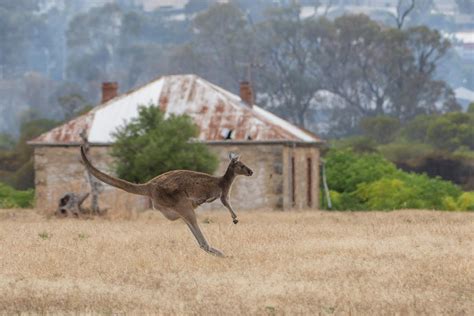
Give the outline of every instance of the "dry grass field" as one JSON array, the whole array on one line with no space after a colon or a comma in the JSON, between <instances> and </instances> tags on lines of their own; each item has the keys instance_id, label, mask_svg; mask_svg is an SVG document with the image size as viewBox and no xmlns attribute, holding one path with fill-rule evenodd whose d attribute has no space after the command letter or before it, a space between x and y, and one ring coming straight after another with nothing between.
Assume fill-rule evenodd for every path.
<instances>
[{"instance_id":1,"label":"dry grass field","mask_svg":"<svg viewBox=\"0 0 474 316\"><path fill-rule=\"evenodd\" d=\"M222 250L228 256L224 259L211 256L199 249L185 223L166 221L159 213L151 212L122 219L62 220L44 217L29 210L2 210L0 214L0 314L22 313L61 313L69 312L111 314L121 313L138 314L257 314L261 315L300 314L316 315L345 314L430 314L473 315L474 271L474 214L422 211L409 211L360 213L318 212L284 213L280 212L239 213L239 225L233 225L227 212L199 214L201 226L213 246Z\"/></svg>"}]
</instances>

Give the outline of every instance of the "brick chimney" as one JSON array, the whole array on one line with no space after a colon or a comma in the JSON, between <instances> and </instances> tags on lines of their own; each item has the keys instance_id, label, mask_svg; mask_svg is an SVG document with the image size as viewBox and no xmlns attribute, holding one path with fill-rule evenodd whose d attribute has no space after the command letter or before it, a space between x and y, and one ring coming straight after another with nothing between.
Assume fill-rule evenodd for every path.
<instances>
[{"instance_id":1,"label":"brick chimney","mask_svg":"<svg viewBox=\"0 0 474 316\"><path fill-rule=\"evenodd\" d=\"M241 82L240 83L240 97L242 101L250 107L252 107L254 103L254 98L252 88L249 81L243 81Z\"/></svg>"},{"instance_id":2,"label":"brick chimney","mask_svg":"<svg viewBox=\"0 0 474 316\"><path fill-rule=\"evenodd\" d=\"M114 98L118 95L118 83L116 82L103 82L102 85L102 103L104 103Z\"/></svg>"}]
</instances>

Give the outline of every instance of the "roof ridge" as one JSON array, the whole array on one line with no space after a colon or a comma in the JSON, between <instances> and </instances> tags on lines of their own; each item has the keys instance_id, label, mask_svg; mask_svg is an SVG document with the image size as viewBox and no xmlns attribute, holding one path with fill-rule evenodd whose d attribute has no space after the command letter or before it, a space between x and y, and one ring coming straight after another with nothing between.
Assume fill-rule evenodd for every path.
<instances>
[{"instance_id":1,"label":"roof ridge","mask_svg":"<svg viewBox=\"0 0 474 316\"><path fill-rule=\"evenodd\" d=\"M70 120L30 141L36 144L72 143L80 141L79 137L80 129L86 129L90 141L107 142L113 142L113 130L122 123L136 116L140 105L148 106L152 105L161 107L161 99L166 97L169 104L164 110L168 113L180 114L189 112L201 130L200 139L204 141L212 141L221 140L222 130L233 125L239 131L234 140L244 140L251 131L253 140L281 140L311 142L322 142L318 136L282 118L275 114L256 105L250 107L242 102L239 96L194 74L176 74L174 75L159 76L148 82L119 95L114 98L96 106L88 112Z\"/></svg>"}]
</instances>

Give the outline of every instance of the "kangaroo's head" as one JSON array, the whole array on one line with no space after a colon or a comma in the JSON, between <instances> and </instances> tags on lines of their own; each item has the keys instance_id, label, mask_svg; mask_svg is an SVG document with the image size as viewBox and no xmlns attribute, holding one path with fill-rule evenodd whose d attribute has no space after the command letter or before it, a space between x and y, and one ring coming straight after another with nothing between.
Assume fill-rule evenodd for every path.
<instances>
[{"instance_id":1,"label":"kangaroo's head","mask_svg":"<svg viewBox=\"0 0 474 316\"><path fill-rule=\"evenodd\" d=\"M230 169L232 170L234 174L239 175L251 176L253 173L253 171L240 161L240 156L237 154L233 153L229 153L229 157L230 161L229 168Z\"/></svg>"}]
</instances>

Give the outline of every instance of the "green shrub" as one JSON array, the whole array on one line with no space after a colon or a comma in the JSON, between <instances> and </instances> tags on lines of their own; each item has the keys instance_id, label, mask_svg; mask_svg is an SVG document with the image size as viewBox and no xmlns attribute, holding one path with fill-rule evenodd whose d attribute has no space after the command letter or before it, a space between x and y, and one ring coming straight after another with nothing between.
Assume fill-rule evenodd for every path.
<instances>
[{"instance_id":1,"label":"green shrub","mask_svg":"<svg viewBox=\"0 0 474 316\"><path fill-rule=\"evenodd\" d=\"M370 210L388 210L408 208L423 209L434 209L441 210L446 208L446 202L449 197L455 200L461 195L461 190L455 185L450 182L442 180L438 178L429 178L429 176L410 173L399 172L394 178L384 178L371 183L363 183L359 185L356 191L356 195L363 204Z\"/></svg>"},{"instance_id":2,"label":"green shrub","mask_svg":"<svg viewBox=\"0 0 474 316\"><path fill-rule=\"evenodd\" d=\"M433 153L435 151L431 145L418 143L390 143L390 144L379 146L378 148L381 154L387 159L395 163L400 162L408 163L412 160L416 160L421 157L426 156Z\"/></svg>"},{"instance_id":3,"label":"green shrub","mask_svg":"<svg viewBox=\"0 0 474 316\"><path fill-rule=\"evenodd\" d=\"M457 202L453 197L449 196L443 198L443 209L446 210L451 211L455 211L459 209Z\"/></svg>"},{"instance_id":4,"label":"green shrub","mask_svg":"<svg viewBox=\"0 0 474 316\"><path fill-rule=\"evenodd\" d=\"M383 116L378 116L376 117L367 117L361 120L360 127L365 135L376 142L380 144L385 144L390 142L394 140L400 128L400 123L399 119L393 117Z\"/></svg>"},{"instance_id":5,"label":"green shrub","mask_svg":"<svg viewBox=\"0 0 474 316\"><path fill-rule=\"evenodd\" d=\"M429 143L438 149L449 150L455 150L462 147L474 150L474 117L473 113L452 112L441 115L422 115L418 116L403 127L401 134L404 139L411 142L420 143Z\"/></svg>"},{"instance_id":6,"label":"green shrub","mask_svg":"<svg viewBox=\"0 0 474 316\"><path fill-rule=\"evenodd\" d=\"M356 190L357 186L362 183L369 183L380 179L383 177L396 175L397 171L395 165L385 159L379 154L357 154L350 150L344 149L340 150L330 150L325 157L326 161L326 169L328 185L330 189L339 192L352 192Z\"/></svg>"},{"instance_id":7,"label":"green shrub","mask_svg":"<svg viewBox=\"0 0 474 316\"><path fill-rule=\"evenodd\" d=\"M409 122L404 126L401 132L402 137L408 141L418 143L425 143L427 139L427 132L431 122L434 117L427 115L419 115Z\"/></svg>"},{"instance_id":8,"label":"green shrub","mask_svg":"<svg viewBox=\"0 0 474 316\"><path fill-rule=\"evenodd\" d=\"M452 211L474 211L474 192L464 192L459 196L457 200L452 197L446 197L443 201L444 205L444 209Z\"/></svg>"},{"instance_id":9,"label":"green shrub","mask_svg":"<svg viewBox=\"0 0 474 316\"><path fill-rule=\"evenodd\" d=\"M377 152L377 143L372 139L368 137L362 136L355 136L333 142L332 144L335 149L346 149L351 150L356 153L373 153Z\"/></svg>"},{"instance_id":10,"label":"green shrub","mask_svg":"<svg viewBox=\"0 0 474 316\"><path fill-rule=\"evenodd\" d=\"M380 154L357 154L347 149L332 149L325 155L327 180L334 210L388 210L408 208L429 209L469 209L471 198L470 194L462 195L461 189L450 181L445 181L438 177L431 178L424 174L407 173L397 169L394 165L386 160Z\"/></svg>"},{"instance_id":11,"label":"green shrub","mask_svg":"<svg viewBox=\"0 0 474 316\"><path fill-rule=\"evenodd\" d=\"M326 210L351 211L365 210L366 208L363 203L359 201L354 192L346 192L340 193L336 191L329 190L332 207L329 209L325 193L321 192L321 201L322 203L321 208Z\"/></svg>"},{"instance_id":12,"label":"green shrub","mask_svg":"<svg viewBox=\"0 0 474 316\"><path fill-rule=\"evenodd\" d=\"M462 159L466 161L471 162L472 165L474 161L474 150L469 150L463 147L461 147L461 148L452 153L453 157L458 159Z\"/></svg>"},{"instance_id":13,"label":"green shrub","mask_svg":"<svg viewBox=\"0 0 474 316\"><path fill-rule=\"evenodd\" d=\"M428 142L441 149L450 150L455 150L463 146L464 146L474 151L474 115L458 112L453 113L448 113L433 120L430 124L427 131L427 138Z\"/></svg>"},{"instance_id":14,"label":"green shrub","mask_svg":"<svg viewBox=\"0 0 474 316\"><path fill-rule=\"evenodd\" d=\"M461 195L462 191L458 186L449 181L442 180L440 177L436 177L432 178L424 174L409 173L401 172L397 176L403 181L415 191L416 191L418 196L421 200L426 201L425 208L431 209L442 209L442 201L445 196L450 196L454 198L458 198Z\"/></svg>"},{"instance_id":15,"label":"green shrub","mask_svg":"<svg viewBox=\"0 0 474 316\"><path fill-rule=\"evenodd\" d=\"M165 120L164 114L157 106L140 107L138 117L134 119L127 125L122 127L115 133L116 141L112 147L112 156L116 158L116 169L118 176L130 181L143 183L160 174L175 169L184 169L212 173L216 170L218 163L217 157L210 152L206 145L191 140L198 136L199 130L189 116L171 116Z\"/></svg>"},{"instance_id":16,"label":"green shrub","mask_svg":"<svg viewBox=\"0 0 474 316\"><path fill-rule=\"evenodd\" d=\"M0 183L0 208L25 208L32 207L34 200L34 190L19 191L14 189L13 188L2 183Z\"/></svg>"},{"instance_id":17,"label":"green shrub","mask_svg":"<svg viewBox=\"0 0 474 316\"><path fill-rule=\"evenodd\" d=\"M337 192L338 191L329 190L330 200L331 198L332 209L341 210L341 193ZM326 204L325 207L329 206L328 205L326 200Z\"/></svg>"},{"instance_id":18,"label":"green shrub","mask_svg":"<svg viewBox=\"0 0 474 316\"><path fill-rule=\"evenodd\" d=\"M474 211L474 192L464 192L459 196L458 201L459 210L468 211Z\"/></svg>"},{"instance_id":19,"label":"green shrub","mask_svg":"<svg viewBox=\"0 0 474 316\"><path fill-rule=\"evenodd\" d=\"M410 187L400 179L381 179L371 183L364 183L360 184L356 192L356 194L360 200L364 203L369 210L390 210L406 208L424 208L423 203L418 197L415 191L412 191Z\"/></svg>"}]
</instances>

